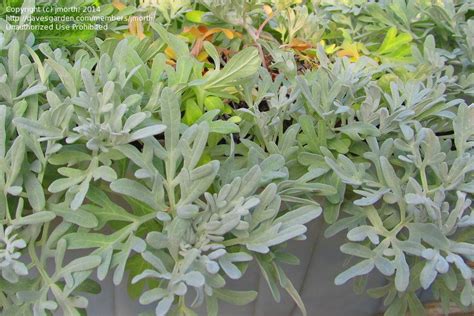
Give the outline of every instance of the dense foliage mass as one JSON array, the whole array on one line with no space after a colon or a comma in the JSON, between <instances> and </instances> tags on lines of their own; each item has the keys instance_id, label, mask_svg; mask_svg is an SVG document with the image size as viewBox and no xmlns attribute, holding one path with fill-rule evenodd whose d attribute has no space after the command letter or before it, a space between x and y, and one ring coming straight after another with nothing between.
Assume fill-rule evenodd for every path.
<instances>
[{"instance_id":1,"label":"dense foliage mass","mask_svg":"<svg viewBox=\"0 0 474 316\"><path fill-rule=\"evenodd\" d=\"M321 215L329 225L324 236L346 233L347 241L340 250L356 259L356 263L336 277L336 285L354 278L360 291L366 287L366 275L375 270L387 277L385 287L368 289L370 295L384 299L387 315L424 315L419 290L430 288L446 312L452 303L466 307L473 306L474 214L470 199L474 193L474 73L474 3L467 1L387 0L375 3L366 1L228 0L191 2L187 0L129 0L99 1L63 0L58 6L95 6L103 16L124 16L125 20L107 20L104 30L48 33L13 29L8 21L0 19L0 271L0 299L3 315L50 315L57 310L67 315L85 315L88 302L84 293L99 293L101 280L112 274L115 285L127 282L130 296L144 304L153 304L156 315L194 315L192 308L205 303L208 315L218 315L218 300L248 305L258 293L226 289L226 279L240 279L251 261L256 261L277 302L282 287L293 297L303 314L307 314L302 301L282 267L299 261L284 245L289 239L303 239L307 223ZM46 0L6 1L1 10L48 5ZM32 24L31 11L25 10L18 25Z\"/></svg>"}]
</instances>

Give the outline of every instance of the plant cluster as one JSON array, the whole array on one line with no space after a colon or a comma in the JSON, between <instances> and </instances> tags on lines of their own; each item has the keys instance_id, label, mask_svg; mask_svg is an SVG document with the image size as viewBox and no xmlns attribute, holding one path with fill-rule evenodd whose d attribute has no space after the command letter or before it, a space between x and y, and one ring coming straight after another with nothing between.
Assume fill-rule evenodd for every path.
<instances>
[{"instance_id":1,"label":"plant cluster","mask_svg":"<svg viewBox=\"0 0 474 316\"><path fill-rule=\"evenodd\" d=\"M284 270L284 264L299 264L286 242L305 239L306 225L320 216L327 223L326 238L345 232L347 240L340 250L358 260L335 278L336 285L354 278L356 291L365 291L368 274L376 271L387 277L385 286L366 290L372 296L385 299L386 315L425 315L419 291L430 288L447 313L452 302L466 309L474 305L473 271L474 251L474 212L470 202L474 193L474 85L474 5L469 1L390 0L377 2L357 1L232 0L172 1L133 0L95 1L67 0L57 5L98 6L102 14L128 16L128 22L109 22L107 30L71 34L67 39L23 30L14 31L6 20L0 20L0 303L4 315L51 315L59 310L65 315L85 315L88 304L87 295L100 293L100 281L111 275L115 286L127 281L129 295L143 304L153 304L155 315L196 315L192 308L205 304L209 315L218 315L219 300L242 305L252 302L258 292L228 290L225 280L241 278L250 263L255 260L276 301L280 301L280 288L286 290L305 316L305 306ZM8 5L26 8L44 5L44 1L7 1ZM19 23L26 23L27 9ZM154 20L135 18L151 15Z\"/></svg>"}]
</instances>

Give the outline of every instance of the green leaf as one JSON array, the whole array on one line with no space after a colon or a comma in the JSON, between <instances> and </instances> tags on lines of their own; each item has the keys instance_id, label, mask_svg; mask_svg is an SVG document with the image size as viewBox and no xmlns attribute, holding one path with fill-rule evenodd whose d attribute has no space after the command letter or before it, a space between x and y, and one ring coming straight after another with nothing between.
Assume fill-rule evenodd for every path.
<instances>
[{"instance_id":1,"label":"green leaf","mask_svg":"<svg viewBox=\"0 0 474 316\"><path fill-rule=\"evenodd\" d=\"M250 235L245 244L249 250L261 253L269 253L269 247L283 243L291 239L295 238L304 234L307 230L304 225L296 225L279 230L281 225L276 224L265 230L261 230L256 233Z\"/></svg>"},{"instance_id":2,"label":"green leaf","mask_svg":"<svg viewBox=\"0 0 474 316\"><path fill-rule=\"evenodd\" d=\"M55 61L51 59L47 59L46 62L58 75L71 97L75 97L77 94L77 90L73 76L69 73L65 67Z\"/></svg>"},{"instance_id":3,"label":"green leaf","mask_svg":"<svg viewBox=\"0 0 474 316\"><path fill-rule=\"evenodd\" d=\"M187 44L176 36L166 31L160 24L156 23L150 23L151 27L158 33L160 37L166 44L172 48L178 58L178 59L183 58L189 58L189 50Z\"/></svg>"},{"instance_id":4,"label":"green leaf","mask_svg":"<svg viewBox=\"0 0 474 316\"><path fill-rule=\"evenodd\" d=\"M83 232L71 233L64 236L67 242L68 249L76 249L99 248L106 248L114 245L114 244L124 240L130 234L131 230L131 226L127 226L110 235L106 235L97 233L87 233Z\"/></svg>"},{"instance_id":5,"label":"green leaf","mask_svg":"<svg viewBox=\"0 0 474 316\"><path fill-rule=\"evenodd\" d=\"M61 217L66 221L86 228L94 228L98 226L98 221L96 217L83 209L72 210L64 204L58 205L60 204L48 204L47 210L54 212L57 215Z\"/></svg>"},{"instance_id":6,"label":"green leaf","mask_svg":"<svg viewBox=\"0 0 474 316\"><path fill-rule=\"evenodd\" d=\"M89 189L90 178L86 178L78 187L78 190L74 196L73 200L71 201L70 206L72 210L77 210L82 204Z\"/></svg>"},{"instance_id":7,"label":"green leaf","mask_svg":"<svg viewBox=\"0 0 474 316\"><path fill-rule=\"evenodd\" d=\"M115 192L129 196L145 203L154 208L158 208L158 206L154 196L151 191L147 189L144 185L132 180L124 178L125 179L120 179L115 181L110 184L110 188Z\"/></svg>"},{"instance_id":8,"label":"green leaf","mask_svg":"<svg viewBox=\"0 0 474 316\"><path fill-rule=\"evenodd\" d=\"M34 61L37 67L39 76L40 76L41 82L44 83L46 82L47 76L44 66L41 60L34 50L28 46L26 46L26 48L30 54Z\"/></svg>"},{"instance_id":9,"label":"green leaf","mask_svg":"<svg viewBox=\"0 0 474 316\"><path fill-rule=\"evenodd\" d=\"M340 248L341 252L354 256L365 258L373 258L375 254L374 253L371 249L365 246L355 243L345 243L347 244L343 244Z\"/></svg>"},{"instance_id":10,"label":"green leaf","mask_svg":"<svg viewBox=\"0 0 474 316\"><path fill-rule=\"evenodd\" d=\"M77 286L75 290L78 292L82 292L92 294L99 294L101 291L101 287L99 283L91 279L86 279L86 280L81 283L81 284Z\"/></svg>"},{"instance_id":11,"label":"green leaf","mask_svg":"<svg viewBox=\"0 0 474 316\"><path fill-rule=\"evenodd\" d=\"M380 162L384 178L387 185L397 197L401 198L402 197L402 193L400 185L400 180L396 174L394 169L390 163L387 158L382 156L381 158L380 156Z\"/></svg>"},{"instance_id":12,"label":"green leaf","mask_svg":"<svg viewBox=\"0 0 474 316\"><path fill-rule=\"evenodd\" d=\"M212 296L206 296L206 301L207 315L210 316L218 316L218 302L216 298Z\"/></svg>"},{"instance_id":13,"label":"green leaf","mask_svg":"<svg viewBox=\"0 0 474 316\"><path fill-rule=\"evenodd\" d=\"M92 187L89 191L87 195L87 199L98 205L89 204L81 206L82 207L78 210L82 209L90 213L94 214L102 225L109 221L119 221L132 222L136 220L136 216L128 212L124 209L115 203L110 200L105 193L98 188Z\"/></svg>"},{"instance_id":14,"label":"green leaf","mask_svg":"<svg viewBox=\"0 0 474 316\"><path fill-rule=\"evenodd\" d=\"M169 88L164 88L160 99L162 120L167 127L164 133L165 135L165 147L168 152L173 152L178 144L179 138L179 132L181 116L180 111L180 106L178 100L178 96Z\"/></svg>"},{"instance_id":15,"label":"green leaf","mask_svg":"<svg viewBox=\"0 0 474 316\"><path fill-rule=\"evenodd\" d=\"M285 274L283 270L279 267L274 264L276 267L280 281L281 286L283 287L292 298L300 310L303 316L307 316L307 312L303 302L298 292L292 283Z\"/></svg>"},{"instance_id":16,"label":"green leaf","mask_svg":"<svg viewBox=\"0 0 474 316\"><path fill-rule=\"evenodd\" d=\"M105 180L103 181L111 182L117 179L117 175L114 169L108 166L101 166L99 167L94 169L92 173L93 175L94 180L101 179Z\"/></svg>"},{"instance_id":17,"label":"green leaf","mask_svg":"<svg viewBox=\"0 0 474 316\"><path fill-rule=\"evenodd\" d=\"M205 98L204 102L204 106L205 106L207 110L216 110L224 111L224 103L221 98L213 96L209 96Z\"/></svg>"},{"instance_id":18,"label":"green leaf","mask_svg":"<svg viewBox=\"0 0 474 316\"><path fill-rule=\"evenodd\" d=\"M165 289L159 288L155 288L146 291L140 296L139 300L140 304L146 305L162 299L164 297L168 295L167 291Z\"/></svg>"},{"instance_id":19,"label":"green leaf","mask_svg":"<svg viewBox=\"0 0 474 316\"><path fill-rule=\"evenodd\" d=\"M260 61L257 49L253 47L248 47L232 57L222 70L210 73L209 76L205 77L206 81L204 88L209 91L218 91L239 83L240 80L256 74L260 66Z\"/></svg>"},{"instance_id":20,"label":"green leaf","mask_svg":"<svg viewBox=\"0 0 474 316\"><path fill-rule=\"evenodd\" d=\"M268 261L268 257L260 255L257 255L256 258L262 274L265 279L275 301L280 303L281 295L277 283L280 277L277 270L275 266Z\"/></svg>"},{"instance_id":21,"label":"green leaf","mask_svg":"<svg viewBox=\"0 0 474 316\"><path fill-rule=\"evenodd\" d=\"M277 223L282 223L281 229L289 228L295 225L300 225L305 224L311 221L319 216L322 212L322 208L318 206L312 205L307 205L298 208L283 215L279 217L274 221Z\"/></svg>"},{"instance_id":22,"label":"green leaf","mask_svg":"<svg viewBox=\"0 0 474 316\"><path fill-rule=\"evenodd\" d=\"M159 134L161 134L166 128L166 126L160 124L156 124L156 125L149 126L138 130L134 132L130 135L130 142L143 139L147 137L153 136Z\"/></svg>"},{"instance_id":23,"label":"green leaf","mask_svg":"<svg viewBox=\"0 0 474 316\"><path fill-rule=\"evenodd\" d=\"M366 123L360 122L355 122L336 129L338 130L350 137L351 139L355 141L359 141L369 136L373 136L377 137L380 136L380 132L374 125Z\"/></svg>"},{"instance_id":24,"label":"green leaf","mask_svg":"<svg viewBox=\"0 0 474 316\"><path fill-rule=\"evenodd\" d=\"M470 137L474 135L474 106L472 105L468 107L466 104L461 104L458 109L457 117L453 120L453 128L455 136L454 141L457 151L460 155L464 153L466 149L469 145L466 144ZM472 144L469 146L473 146Z\"/></svg>"},{"instance_id":25,"label":"green leaf","mask_svg":"<svg viewBox=\"0 0 474 316\"><path fill-rule=\"evenodd\" d=\"M213 44L207 41L204 41L203 46L205 50L213 60L216 71L220 69L220 59L219 54L217 50Z\"/></svg>"},{"instance_id":26,"label":"green leaf","mask_svg":"<svg viewBox=\"0 0 474 316\"><path fill-rule=\"evenodd\" d=\"M206 12L198 10L194 10L186 12L185 16L188 21L195 23L202 23L202 18L205 13L206 15Z\"/></svg>"},{"instance_id":27,"label":"green leaf","mask_svg":"<svg viewBox=\"0 0 474 316\"><path fill-rule=\"evenodd\" d=\"M398 291L402 292L406 290L409 284L410 275L410 271L408 263L406 261L405 256L402 251L398 251L398 252L395 256L394 265L396 270L395 281L395 286Z\"/></svg>"},{"instance_id":28,"label":"green leaf","mask_svg":"<svg viewBox=\"0 0 474 316\"><path fill-rule=\"evenodd\" d=\"M337 163L332 159L328 157L325 157L325 161L327 164L337 175L344 183L353 185L357 186L362 184L362 181L357 177L358 175L357 169L353 162L350 159L343 155L338 155Z\"/></svg>"},{"instance_id":29,"label":"green leaf","mask_svg":"<svg viewBox=\"0 0 474 316\"><path fill-rule=\"evenodd\" d=\"M418 297L416 297L415 293L410 293L407 298L408 306L408 307L410 310L410 315L425 315L425 309L423 306L423 305Z\"/></svg>"},{"instance_id":30,"label":"green leaf","mask_svg":"<svg viewBox=\"0 0 474 316\"><path fill-rule=\"evenodd\" d=\"M411 223L407 225L407 226L410 231L410 233L420 237L436 249L445 250L449 248L449 241L443 233L439 229L436 225L429 223Z\"/></svg>"},{"instance_id":31,"label":"green leaf","mask_svg":"<svg viewBox=\"0 0 474 316\"><path fill-rule=\"evenodd\" d=\"M126 268L129 274L129 280L127 288L128 293L132 299L138 299L143 291L148 282L149 288L153 288L158 285L158 281L150 278L148 279L143 279L137 282L133 283L131 281L134 277L140 274L147 269L152 269L153 267L148 262L144 260L140 254L137 254L132 256L128 259L126 264Z\"/></svg>"},{"instance_id":32,"label":"green leaf","mask_svg":"<svg viewBox=\"0 0 474 316\"><path fill-rule=\"evenodd\" d=\"M84 257L76 259L75 259L59 271L63 275L70 273L84 271L92 269L96 267L100 264L101 260L101 256L91 255L89 256Z\"/></svg>"},{"instance_id":33,"label":"green leaf","mask_svg":"<svg viewBox=\"0 0 474 316\"><path fill-rule=\"evenodd\" d=\"M385 312L383 316L393 316L406 315L407 303L405 299L397 297L394 302L392 302Z\"/></svg>"},{"instance_id":34,"label":"green leaf","mask_svg":"<svg viewBox=\"0 0 474 316\"><path fill-rule=\"evenodd\" d=\"M181 198L179 202L180 205L190 204L198 198L205 192L207 191L209 187L213 182L216 176L219 169L219 162L214 160L191 171L188 176L180 181L181 193Z\"/></svg>"},{"instance_id":35,"label":"green leaf","mask_svg":"<svg viewBox=\"0 0 474 316\"><path fill-rule=\"evenodd\" d=\"M323 212L324 220L329 224L338 224L337 220L339 217L340 209L342 204L340 203L335 204L331 203L327 203L325 207L323 208Z\"/></svg>"},{"instance_id":36,"label":"green leaf","mask_svg":"<svg viewBox=\"0 0 474 316\"><path fill-rule=\"evenodd\" d=\"M337 221L330 222L326 220L328 223L332 223L333 224L329 226L324 233L325 238L329 238L333 236L346 229L351 228L357 226L358 223L364 220L361 214L360 216L353 216L342 218ZM327 205L324 209L325 212L327 207L329 205L328 203ZM332 205L331 203L331 207L333 207Z\"/></svg>"},{"instance_id":37,"label":"green leaf","mask_svg":"<svg viewBox=\"0 0 474 316\"><path fill-rule=\"evenodd\" d=\"M214 289L214 293L217 298L224 301L232 304L241 306L249 304L251 302L256 299L258 293L255 291L237 291L226 289Z\"/></svg>"},{"instance_id":38,"label":"green leaf","mask_svg":"<svg viewBox=\"0 0 474 316\"><path fill-rule=\"evenodd\" d=\"M45 126L39 122L24 118L20 117L16 117L13 121L15 125L28 131L38 136L49 137L62 137L62 132L58 128L47 126Z\"/></svg>"},{"instance_id":39,"label":"green leaf","mask_svg":"<svg viewBox=\"0 0 474 316\"><path fill-rule=\"evenodd\" d=\"M402 46L411 42L412 38L410 34L406 33L402 33L397 36L397 30L394 26L388 30L383 42L382 43L377 52L381 54L383 54L392 53L398 49Z\"/></svg>"},{"instance_id":40,"label":"green leaf","mask_svg":"<svg viewBox=\"0 0 474 316\"><path fill-rule=\"evenodd\" d=\"M194 99L188 99L185 103L185 114L183 118L184 123L186 123L189 127L193 124L201 117L203 113L201 109L197 104Z\"/></svg>"},{"instance_id":41,"label":"green leaf","mask_svg":"<svg viewBox=\"0 0 474 316\"><path fill-rule=\"evenodd\" d=\"M43 189L41 184L33 173L28 173L25 177L25 187L28 198L28 200L34 211L40 211L44 209L45 205L45 198Z\"/></svg>"},{"instance_id":42,"label":"green leaf","mask_svg":"<svg viewBox=\"0 0 474 316\"><path fill-rule=\"evenodd\" d=\"M91 156L88 154L80 151L72 150L64 150L60 152L49 157L48 162L53 165L63 165L68 163L71 164L75 164L82 161L87 161L91 159Z\"/></svg>"},{"instance_id":43,"label":"green leaf","mask_svg":"<svg viewBox=\"0 0 474 316\"><path fill-rule=\"evenodd\" d=\"M53 212L47 211L43 211L19 218L16 219L12 221L12 224L20 226L29 225L41 224L42 223L49 222L55 218L56 216Z\"/></svg>"},{"instance_id":44,"label":"green leaf","mask_svg":"<svg viewBox=\"0 0 474 316\"><path fill-rule=\"evenodd\" d=\"M341 285L345 283L350 279L355 277L358 276L364 275L370 272L375 267L374 262L372 259L367 259L360 262L341 273L336 277L335 282L336 285Z\"/></svg>"},{"instance_id":45,"label":"green leaf","mask_svg":"<svg viewBox=\"0 0 474 316\"><path fill-rule=\"evenodd\" d=\"M216 133L219 134L225 134L238 133L240 130L238 126L234 123L227 121L217 120L219 121L213 121L209 123L209 128L210 132Z\"/></svg>"},{"instance_id":46,"label":"green leaf","mask_svg":"<svg viewBox=\"0 0 474 316\"><path fill-rule=\"evenodd\" d=\"M41 84L37 84L23 91L18 97L14 98L14 100L20 100L30 96L40 94L45 92L46 90L47 92L47 88Z\"/></svg>"}]
</instances>

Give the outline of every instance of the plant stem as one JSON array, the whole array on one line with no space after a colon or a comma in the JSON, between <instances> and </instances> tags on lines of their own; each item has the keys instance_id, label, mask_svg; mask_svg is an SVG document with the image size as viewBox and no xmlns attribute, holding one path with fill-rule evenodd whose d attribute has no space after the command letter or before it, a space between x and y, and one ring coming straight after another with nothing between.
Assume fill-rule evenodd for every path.
<instances>
[{"instance_id":1,"label":"plant stem","mask_svg":"<svg viewBox=\"0 0 474 316\"><path fill-rule=\"evenodd\" d=\"M232 246L237 244L241 241L237 238L233 238L235 239L231 239L229 240L223 241L223 245L226 247Z\"/></svg>"},{"instance_id":2,"label":"plant stem","mask_svg":"<svg viewBox=\"0 0 474 316\"><path fill-rule=\"evenodd\" d=\"M244 25L245 30L246 30L254 42L254 43L258 50L262 63L263 66L268 69L267 63L266 62L265 57L262 46L260 44L258 41L258 37L256 32L254 32L253 28L249 27L251 26Z\"/></svg>"},{"instance_id":3,"label":"plant stem","mask_svg":"<svg viewBox=\"0 0 474 316\"><path fill-rule=\"evenodd\" d=\"M48 235L50 222L44 223L42 235L40 243L42 248L41 249L41 263L44 264L46 263L46 257L47 259L46 252L46 246Z\"/></svg>"},{"instance_id":4,"label":"plant stem","mask_svg":"<svg viewBox=\"0 0 474 316\"><path fill-rule=\"evenodd\" d=\"M140 217L137 221L138 224L140 225L146 222L155 218L156 216L157 215L153 212L154 213L147 214Z\"/></svg>"},{"instance_id":5,"label":"plant stem","mask_svg":"<svg viewBox=\"0 0 474 316\"><path fill-rule=\"evenodd\" d=\"M170 210L168 211L172 214L176 213L175 212L175 204L174 185L173 183L175 171L175 166L174 155L170 155L172 156L166 163L166 190L168 194L169 206Z\"/></svg>"},{"instance_id":6,"label":"plant stem","mask_svg":"<svg viewBox=\"0 0 474 316\"><path fill-rule=\"evenodd\" d=\"M420 174L423 190L426 194L427 192L428 194L429 190L427 179L426 173L425 166L422 166L420 169Z\"/></svg>"},{"instance_id":7,"label":"plant stem","mask_svg":"<svg viewBox=\"0 0 474 316\"><path fill-rule=\"evenodd\" d=\"M52 283L53 283L51 279L50 279L43 266L43 265L38 258L36 254L35 247L35 242L31 242L28 247L28 251L31 259L39 273L44 281L48 286L49 288Z\"/></svg>"}]
</instances>

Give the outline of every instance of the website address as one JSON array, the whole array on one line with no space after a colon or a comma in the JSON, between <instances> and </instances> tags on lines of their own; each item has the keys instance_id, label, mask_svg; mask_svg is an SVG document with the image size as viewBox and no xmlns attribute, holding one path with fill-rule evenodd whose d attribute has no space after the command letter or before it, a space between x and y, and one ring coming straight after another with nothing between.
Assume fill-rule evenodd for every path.
<instances>
[{"instance_id":1,"label":"website address","mask_svg":"<svg viewBox=\"0 0 474 316\"><path fill-rule=\"evenodd\" d=\"M127 17L117 16L73 16L62 15L58 16L30 16L24 20L29 23L40 22L47 22L51 23L60 22L118 22L125 21ZM5 18L9 22L19 22L21 18L20 16L9 15Z\"/></svg>"}]
</instances>

